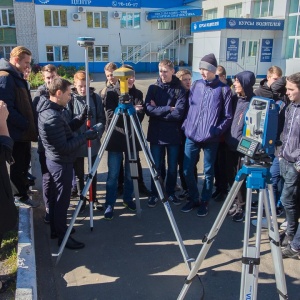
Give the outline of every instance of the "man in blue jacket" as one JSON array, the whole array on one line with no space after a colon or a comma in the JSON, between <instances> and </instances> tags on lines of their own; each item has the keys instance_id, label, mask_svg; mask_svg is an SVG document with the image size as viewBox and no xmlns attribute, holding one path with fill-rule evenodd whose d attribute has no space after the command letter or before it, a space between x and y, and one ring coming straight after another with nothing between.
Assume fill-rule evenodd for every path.
<instances>
[{"instance_id":1,"label":"man in blue jacket","mask_svg":"<svg viewBox=\"0 0 300 300\"><path fill-rule=\"evenodd\" d=\"M190 91L189 102L189 110L182 127L186 135L185 152L183 168L186 181L189 193L189 202L181 208L181 212L188 212L199 206L197 214L200 218L208 215L208 202L212 195L214 175L214 165L220 137L230 126L232 121L232 113L231 92L230 88L220 81L218 75L216 75L217 63L214 54L208 54L201 59L199 66L201 77L203 78L194 82ZM195 163L201 149L203 149L204 155L204 172L205 178L200 200L196 181L193 172Z\"/></svg>"},{"instance_id":2,"label":"man in blue jacket","mask_svg":"<svg viewBox=\"0 0 300 300\"><path fill-rule=\"evenodd\" d=\"M145 99L146 113L149 117L149 122L147 139L150 143L150 150L159 173L161 174L161 166L166 150L167 154L167 164L168 166L166 184L166 192L168 196L168 200L177 205L181 203L175 195L175 188L177 180L177 164L179 151L179 147L181 143L181 126L186 110L186 100L185 91L181 84L181 82L174 74L174 64L169 60L162 60L159 64L159 77L156 84L150 85ZM153 180L151 180L151 196L149 197L148 204L149 207L155 207L158 200L158 194Z\"/></svg>"}]
</instances>

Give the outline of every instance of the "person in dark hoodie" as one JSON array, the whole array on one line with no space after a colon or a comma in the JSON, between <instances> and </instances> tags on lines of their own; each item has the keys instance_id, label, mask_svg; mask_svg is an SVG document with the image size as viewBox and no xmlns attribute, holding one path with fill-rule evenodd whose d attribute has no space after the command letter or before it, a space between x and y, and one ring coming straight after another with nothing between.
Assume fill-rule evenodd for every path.
<instances>
[{"instance_id":1,"label":"person in dark hoodie","mask_svg":"<svg viewBox=\"0 0 300 300\"><path fill-rule=\"evenodd\" d=\"M234 182L237 171L241 168L243 155L237 151L237 147L242 136L243 132L245 114L248 109L250 100L254 96L253 87L255 83L255 76L253 72L249 71L244 71L237 74L235 77L234 85L235 93L232 98L234 115L231 127L225 134L225 141L228 146L228 150L226 154L226 169L229 185L232 186ZM241 222L244 218L244 208L246 193L245 181L244 182L236 198L234 203L228 213L228 214L232 216L232 220L236 222Z\"/></svg>"},{"instance_id":2,"label":"person in dark hoodie","mask_svg":"<svg viewBox=\"0 0 300 300\"><path fill-rule=\"evenodd\" d=\"M99 123L105 125L106 121L105 118L105 114L100 96L94 92L95 89L91 87L86 87L86 72L81 70L82 71L77 71L74 75L74 88L72 89L71 100L68 104L66 112L69 120L73 119L76 116L81 114L84 110L87 104L86 98L87 88L90 88L89 92L90 97L89 102L89 112L91 124L91 127ZM81 194L85 184L84 177L84 157L88 157L88 150L87 145L82 145L77 151L77 157L74 163L74 169L76 178L78 194ZM104 131L104 126L98 133L98 138L91 142L91 161L93 165L94 163L101 144L100 140ZM92 184L92 191L93 195L91 195L94 202L97 202L96 196L97 184L97 171L93 177ZM79 135L86 131L86 126L84 123L75 133ZM86 201L84 201L80 211L83 212L86 206Z\"/></svg>"},{"instance_id":3,"label":"person in dark hoodie","mask_svg":"<svg viewBox=\"0 0 300 300\"><path fill-rule=\"evenodd\" d=\"M189 108L187 116L182 126L186 136L184 163L184 173L190 197L189 202L182 207L181 211L186 213L198 207L197 216L204 217L208 214L208 204L212 195L214 176L214 167L220 136L230 127L232 120L232 115L231 92L230 88L220 81L218 75L216 75L217 65L217 61L214 54L211 53L203 57L199 64L200 74L202 75L202 79L195 81L191 88L189 98ZM205 178L203 188L200 196L194 174L194 166L201 149L204 151L204 170Z\"/></svg>"},{"instance_id":4,"label":"person in dark hoodie","mask_svg":"<svg viewBox=\"0 0 300 300\"><path fill-rule=\"evenodd\" d=\"M91 129L80 135L76 136L72 133L84 124L87 115L86 110L68 123L63 111L70 100L71 92L71 83L63 78L57 77L48 86L50 97L49 99L42 95L40 100L41 107L39 107L38 123L39 135L45 150L46 160L46 164L50 174L50 188L53 192L49 201L49 212L51 235L51 239L58 238L58 244L60 247L67 229L67 211L69 206L73 174L73 164L76 158L78 148L86 143L86 140L92 140L98 138L98 132ZM69 237L66 244L66 248L73 249L79 249L84 247L83 243L77 241L71 237Z\"/></svg>"},{"instance_id":5,"label":"person in dark hoodie","mask_svg":"<svg viewBox=\"0 0 300 300\"><path fill-rule=\"evenodd\" d=\"M31 158L31 141L37 141L37 125L32 105L32 101L27 81L24 78L24 72L30 67L31 59L31 51L23 46L19 46L12 49L9 61L3 58L0 61L0 99L6 103L9 114L7 122L9 133L14 142L13 151L12 155L14 159L15 163L10 166L10 179L12 183L12 188L16 203L23 204L33 207L39 206L39 202L33 200L28 196L27 192L29 184L27 176Z\"/></svg>"},{"instance_id":6,"label":"person in dark hoodie","mask_svg":"<svg viewBox=\"0 0 300 300\"><path fill-rule=\"evenodd\" d=\"M149 86L145 100L146 113L149 117L149 124L148 128L147 139L150 143L150 149L156 166L160 175L162 170L162 162L166 151L167 153L167 166L166 191L169 201L176 205L181 203L179 199L175 196L175 188L177 180L177 164L179 152L179 148L181 143L181 127L182 121L185 115L187 102L184 89L181 84L181 82L174 74L174 64L169 60L165 59L160 62L158 66L159 70L159 77L156 83ZM158 201L158 193L152 178L151 181L151 195L148 200L148 207L152 208L156 206Z\"/></svg>"}]
</instances>

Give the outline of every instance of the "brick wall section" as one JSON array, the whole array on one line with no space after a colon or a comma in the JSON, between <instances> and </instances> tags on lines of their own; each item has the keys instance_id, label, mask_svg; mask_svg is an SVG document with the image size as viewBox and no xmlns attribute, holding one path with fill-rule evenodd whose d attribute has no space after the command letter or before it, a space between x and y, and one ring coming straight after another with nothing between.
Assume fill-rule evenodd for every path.
<instances>
[{"instance_id":1,"label":"brick wall section","mask_svg":"<svg viewBox=\"0 0 300 300\"><path fill-rule=\"evenodd\" d=\"M38 49L36 25L35 11L35 7L33 1L32 3L18 2L14 2L14 10L16 26L17 45L22 46L20 45L27 47L32 53L32 58L34 61L34 63L38 63Z\"/></svg>"}]
</instances>

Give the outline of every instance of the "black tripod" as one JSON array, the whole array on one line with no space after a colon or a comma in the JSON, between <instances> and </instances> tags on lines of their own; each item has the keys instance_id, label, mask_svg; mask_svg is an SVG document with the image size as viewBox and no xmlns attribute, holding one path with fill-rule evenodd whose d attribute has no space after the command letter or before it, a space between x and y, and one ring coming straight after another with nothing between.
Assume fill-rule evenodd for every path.
<instances>
[{"instance_id":1,"label":"black tripod","mask_svg":"<svg viewBox=\"0 0 300 300\"><path fill-rule=\"evenodd\" d=\"M137 156L135 140L135 134L138 139L145 157L148 166L158 192L159 198L163 203L170 222L185 262L189 270L191 269L191 262L194 260L189 258L181 236L174 218L171 208L164 191L163 182L157 170L144 134L141 128L141 125L137 116L136 111L129 96L128 91L127 78L134 75L134 71L126 68L121 68L114 71L114 76L120 78L121 95L119 99L119 104L115 110L114 115L108 129L93 166L91 169L85 186L80 197L80 200L74 213L67 231L57 254L51 254L57 257L56 265L59 261L74 224L89 188L99 165L101 159L115 127L120 115L123 115L125 133L126 137L127 151L129 160L131 176L133 180L135 198L136 200L137 214L140 218L141 211L138 188L138 179ZM131 131L131 146L129 135L128 124L126 116L129 116Z\"/></svg>"}]
</instances>

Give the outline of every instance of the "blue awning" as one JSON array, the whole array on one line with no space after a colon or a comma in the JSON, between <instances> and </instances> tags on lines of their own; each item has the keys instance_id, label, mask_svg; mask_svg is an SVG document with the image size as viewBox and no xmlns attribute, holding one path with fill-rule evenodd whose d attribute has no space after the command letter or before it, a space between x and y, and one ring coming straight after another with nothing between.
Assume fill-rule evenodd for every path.
<instances>
[{"instance_id":1,"label":"blue awning","mask_svg":"<svg viewBox=\"0 0 300 300\"><path fill-rule=\"evenodd\" d=\"M147 18L148 20L159 19L166 19L183 18L187 18L196 16L200 16L202 15L202 11L199 7L186 5L185 6L175 7L157 10L152 11L148 12Z\"/></svg>"}]
</instances>

